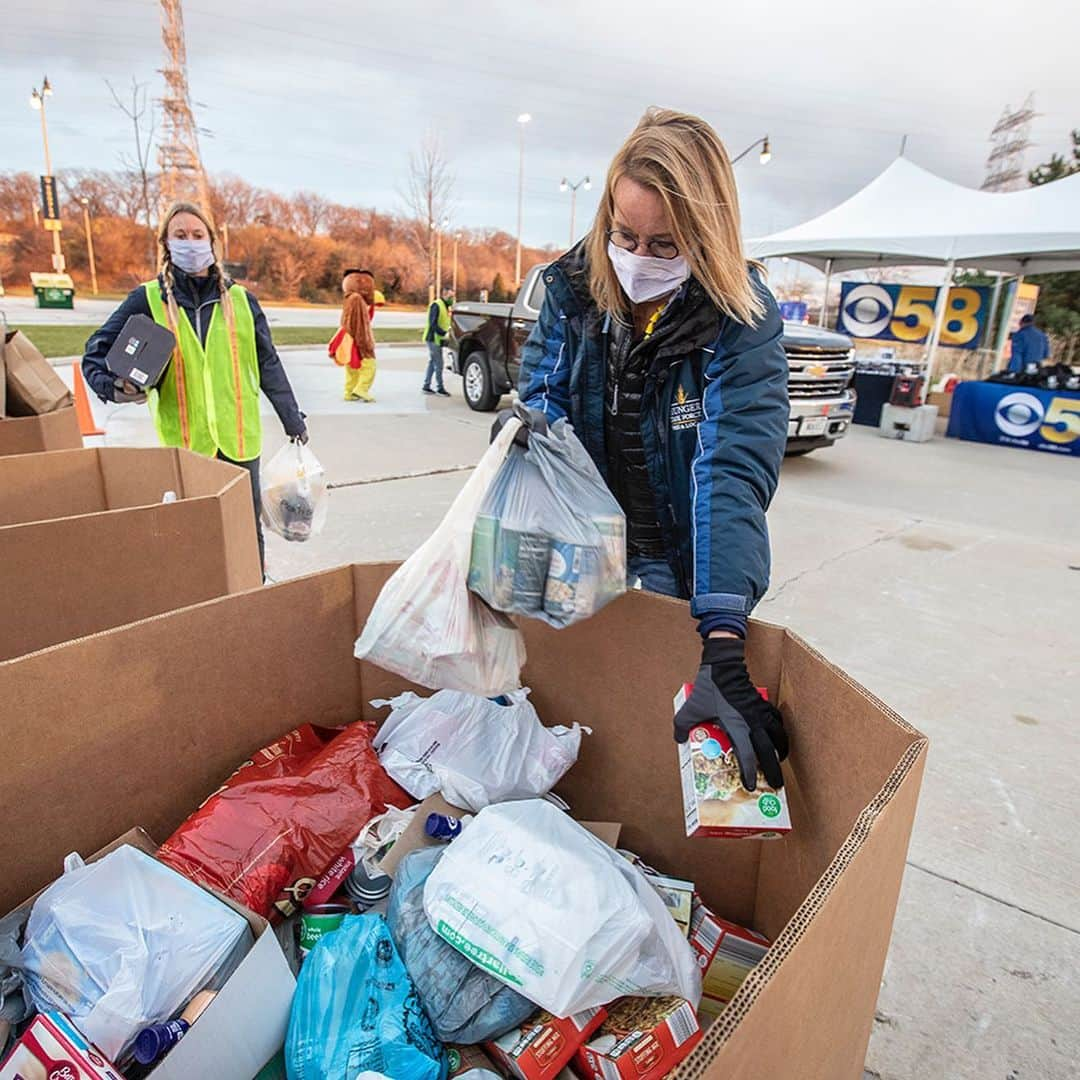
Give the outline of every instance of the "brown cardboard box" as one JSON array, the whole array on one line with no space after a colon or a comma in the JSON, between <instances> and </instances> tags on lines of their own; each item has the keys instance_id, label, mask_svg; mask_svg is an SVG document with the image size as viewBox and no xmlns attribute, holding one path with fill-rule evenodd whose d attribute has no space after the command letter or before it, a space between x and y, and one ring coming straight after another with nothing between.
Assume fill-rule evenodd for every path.
<instances>
[{"instance_id":1,"label":"brown cardboard box","mask_svg":"<svg viewBox=\"0 0 1080 1080\"><path fill-rule=\"evenodd\" d=\"M81 449L83 444L75 408L71 406L40 416L0 418L0 457L57 450Z\"/></svg>"},{"instance_id":2,"label":"brown cardboard box","mask_svg":"<svg viewBox=\"0 0 1080 1080\"><path fill-rule=\"evenodd\" d=\"M217 596L261 585L249 474L235 466L183 450L102 448L0 458L0 599L4 614L0 621L0 660ZM179 501L162 505L165 491L175 491Z\"/></svg>"},{"instance_id":3,"label":"brown cardboard box","mask_svg":"<svg viewBox=\"0 0 1080 1080\"><path fill-rule=\"evenodd\" d=\"M926 403L938 406L938 416L948 418L950 414L953 391L945 392L930 392L926 398Z\"/></svg>"},{"instance_id":4,"label":"brown cardboard box","mask_svg":"<svg viewBox=\"0 0 1080 1080\"><path fill-rule=\"evenodd\" d=\"M5 336L4 358L6 393L6 412L8 416L27 416L47 414L73 405L73 395L35 345L20 331L9 331Z\"/></svg>"},{"instance_id":5,"label":"brown cardboard box","mask_svg":"<svg viewBox=\"0 0 1080 1080\"><path fill-rule=\"evenodd\" d=\"M752 621L748 637L749 672L784 712L793 745L786 773L795 831L780 840L733 842L685 837L679 778L669 741L671 692L700 661L685 603L631 592L588 620L559 632L525 619L529 659L524 675L541 718L564 724L585 722L595 730L558 790L581 818L623 822L621 844L661 871L690 879L716 914L764 933L774 944L675 1075L682 1080L751 1080L765 1069L772 1080L860 1080L926 754L926 739L790 631ZM139 821L157 835L168 835L244 756L302 721L332 724L375 715L366 702L407 689L400 678L353 659L353 641L393 565L341 568L178 611L0 664L0 721L6 762L1 806L6 820L32 822L32 844L18 828L0 830L0 911L51 880L58 860L71 849L94 849ZM626 641L652 642L646 666L627 656Z\"/></svg>"}]
</instances>

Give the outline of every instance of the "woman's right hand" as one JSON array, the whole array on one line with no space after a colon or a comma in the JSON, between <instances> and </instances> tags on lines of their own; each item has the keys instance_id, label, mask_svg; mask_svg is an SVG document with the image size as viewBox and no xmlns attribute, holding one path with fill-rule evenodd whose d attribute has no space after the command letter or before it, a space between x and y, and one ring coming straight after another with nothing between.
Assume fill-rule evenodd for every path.
<instances>
[{"instance_id":1,"label":"woman's right hand","mask_svg":"<svg viewBox=\"0 0 1080 1080\"><path fill-rule=\"evenodd\" d=\"M147 400L145 392L128 380L117 378L113 380L114 400L119 403L143 403Z\"/></svg>"}]
</instances>

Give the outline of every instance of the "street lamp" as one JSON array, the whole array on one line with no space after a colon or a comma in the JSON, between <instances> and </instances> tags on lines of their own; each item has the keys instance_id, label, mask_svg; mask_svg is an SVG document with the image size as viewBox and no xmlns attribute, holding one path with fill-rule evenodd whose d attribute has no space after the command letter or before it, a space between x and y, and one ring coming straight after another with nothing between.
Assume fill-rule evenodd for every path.
<instances>
[{"instance_id":1,"label":"street lamp","mask_svg":"<svg viewBox=\"0 0 1080 1080\"><path fill-rule=\"evenodd\" d=\"M744 157L761 144L761 150L759 156L759 162L762 166L768 164L772 157L769 136L765 136L754 141L740 153L730 160L733 166Z\"/></svg>"},{"instance_id":2,"label":"street lamp","mask_svg":"<svg viewBox=\"0 0 1080 1080\"><path fill-rule=\"evenodd\" d=\"M89 199L84 196L79 199L83 208L84 224L87 244L88 256L91 278L92 292L94 296L98 296L98 285L96 271L96 265L93 244L91 221L89 209Z\"/></svg>"},{"instance_id":3,"label":"street lamp","mask_svg":"<svg viewBox=\"0 0 1080 1080\"><path fill-rule=\"evenodd\" d=\"M47 128L45 99L52 96L53 90L47 77L44 77L41 88L33 87L29 103L32 109L40 112L45 161L45 175L47 182L52 183L52 170ZM47 219L54 222L46 226L53 233L53 253L52 260L54 271L58 273L64 273L65 264L60 241L60 221L56 219Z\"/></svg>"},{"instance_id":4,"label":"street lamp","mask_svg":"<svg viewBox=\"0 0 1080 1080\"><path fill-rule=\"evenodd\" d=\"M461 234L460 230L454 233L452 287L455 299L457 298L458 284L458 250Z\"/></svg>"},{"instance_id":5,"label":"street lamp","mask_svg":"<svg viewBox=\"0 0 1080 1080\"><path fill-rule=\"evenodd\" d=\"M444 216L439 224L436 228L436 298L441 295L442 287L442 237L443 233L449 226L450 222L448 216Z\"/></svg>"},{"instance_id":6,"label":"street lamp","mask_svg":"<svg viewBox=\"0 0 1080 1080\"><path fill-rule=\"evenodd\" d=\"M519 171L516 254L515 261L515 287L520 287L522 274L522 244L523 210L524 168L525 136L525 128L532 118L529 113L523 113L518 116L517 121L519 128Z\"/></svg>"},{"instance_id":7,"label":"street lamp","mask_svg":"<svg viewBox=\"0 0 1080 1080\"><path fill-rule=\"evenodd\" d=\"M575 238L575 223L576 197L579 187L587 191L591 189L591 180L589 176L585 176L576 183L572 184L564 177L560 184L560 191L565 192L570 190L571 196L570 223L570 232L569 245L573 246Z\"/></svg>"}]
</instances>

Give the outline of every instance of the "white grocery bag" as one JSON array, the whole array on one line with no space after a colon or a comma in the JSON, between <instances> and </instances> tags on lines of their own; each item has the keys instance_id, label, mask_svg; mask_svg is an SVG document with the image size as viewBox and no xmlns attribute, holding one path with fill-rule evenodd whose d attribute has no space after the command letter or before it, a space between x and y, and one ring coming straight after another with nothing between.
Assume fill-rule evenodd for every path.
<instances>
[{"instance_id":1,"label":"white grocery bag","mask_svg":"<svg viewBox=\"0 0 1080 1080\"><path fill-rule=\"evenodd\" d=\"M638 869L551 804L542 800L526 800L488 806L449 847L424 886L424 911L436 932L471 960L558 1017L565 1017L625 995L646 996L679 995L697 1006L701 995L701 975L692 949L656 891Z\"/></svg>"},{"instance_id":2,"label":"white grocery bag","mask_svg":"<svg viewBox=\"0 0 1080 1080\"><path fill-rule=\"evenodd\" d=\"M419 801L439 791L449 803L475 812L494 802L544 796L577 760L583 730L580 725L545 727L528 699L528 688L508 694L509 704L503 705L474 694L444 690L425 699L409 691L389 700L372 701L374 707L392 706L374 741L382 765L394 780Z\"/></svg>"},{"instance_id":3,"label":"white grocery bag","mask_svg":"<svg viewBox=\"0 0 1080 1080\"><path fill-rule=\"evenodd\" d=\"M325 470L311 449L297 440L292 440L281 447L262 470L261 487L261 515L263 523L271 530L289 541L304 542L321 532L325 524L328 507L328 494Z\"/></svg>"},{"instance_id":4,"label":"white grocery bag","mask_svg":"<svg viewBox=\"0 0 1080 1080\"><path fill-rule=\"evenodd\" d=\"M521 425L516 418L507 422L489 447L431 537L399 567L380 592L355 647L355 655L426 687L464 691L490 697L517 689L525 659L525 644L519 630L506 616L493 611L467 588L473 525L485 495Z\"/></svg>"}]
</instances>

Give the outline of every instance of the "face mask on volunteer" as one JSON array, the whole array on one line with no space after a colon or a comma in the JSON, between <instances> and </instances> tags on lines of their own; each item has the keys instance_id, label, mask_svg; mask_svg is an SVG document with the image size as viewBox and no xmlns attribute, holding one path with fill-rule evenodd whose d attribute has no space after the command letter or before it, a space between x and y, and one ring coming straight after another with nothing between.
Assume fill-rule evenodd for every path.
<instances>
[{"instance_id":1,"label":"face mask on volunteer","mask_svg":"<svg viewBox=\"0 0 1080 1080\"><path fill-rule=\"evenodd\" d=\"M640 303L655 299L675 291L689 276L689 266L684 256L677 256L672 259L663 259L652 256L638 256L608 241L608 254L620 284L631 302Z\"/></svg>"},{"instance_id":2,"label":"face mask on volunteer","mask_svg":"<svg viewBox=\"0 0 1080 1080\"><path fill-rule=\"evenodd\" d=\"M213 264L214 258L212 247L209 240L191 240L169 239L168 244L171 259L174 265L187 273L193 274L205 269Z\"/></svg>"}]
</instances>

